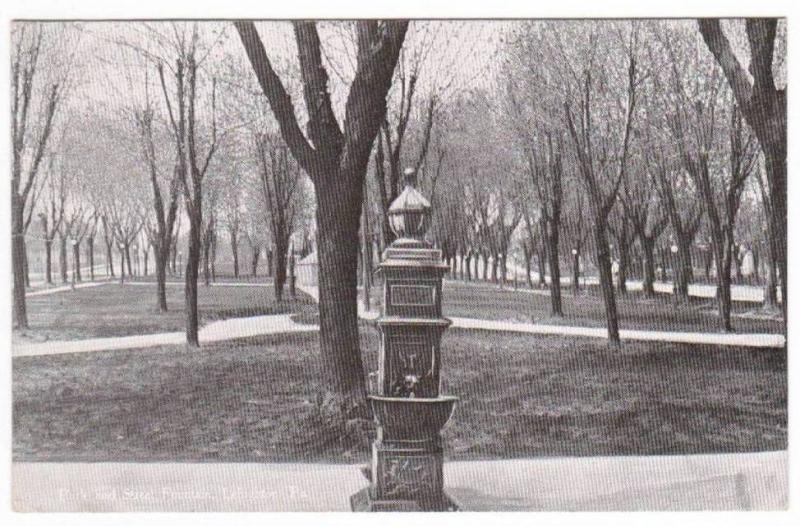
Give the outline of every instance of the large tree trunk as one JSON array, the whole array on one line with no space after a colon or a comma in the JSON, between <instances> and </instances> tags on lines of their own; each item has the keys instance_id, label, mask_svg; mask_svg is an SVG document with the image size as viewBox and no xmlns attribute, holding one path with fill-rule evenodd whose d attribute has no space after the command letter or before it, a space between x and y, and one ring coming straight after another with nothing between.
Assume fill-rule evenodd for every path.
<instances>
[{"instance_id":1,"label":"large tree trunk","mask_svg":"<svg viewBox=\"0 0 800 526\"><path fill-rule=\"evenodd\" d=\"M319 278L320 346L322 365L329 390L322 405L333 408L335 414L343 410L345 414L355 411L362 414L365 410L365 388L363 366L359 345L357 310L357 290L356 286L361 195L361 184L352 189L338 183L343 178L341 173L338 178L319 178L316 188L317 204L316 218L318 238ZM332 223L338 228L329 228ZM286 259L277 254L278 259Z\"/></svg>"},{"instance_id":2,"label":"large tree trunk","mask_svg":"<svg viewBox=\"0 0 800 526\"><path fill-rule=\"evenodd\" d=\"M291 100L273 69L253 22L235 22L236 26L262 88L279 123L284 138L313 181L317 204L316 214L319 266L320 351L325 390L320 411L341 426L350 416L368 416L363 366L359 346L356 279L363 184L374 139L386 115L386 98L408 25L407 21L361 22L357 24L358 63L346 106L346 125L343 133L332 110L327 85L327 77L320 54L320 39L312 22L295 22L295 32L309 118L308 132L314 148L304 138L291 106Z\"/></svg>"}]
</instances>

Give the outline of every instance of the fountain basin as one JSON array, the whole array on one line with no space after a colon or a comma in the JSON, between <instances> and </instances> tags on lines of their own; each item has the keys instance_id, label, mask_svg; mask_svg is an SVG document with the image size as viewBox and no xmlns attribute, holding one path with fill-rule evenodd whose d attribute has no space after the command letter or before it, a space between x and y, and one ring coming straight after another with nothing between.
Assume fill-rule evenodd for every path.
<instances>
[{"instance_id":1,"label":"fountain basin","mask_svg":"<svg viewBox=\"0 0 800 526\"><path fill-rule=\"evenodd\" d=\"M382 427L385 436L400 440L417 440L426 439L436 436L451 416L455 404L459 399L454 396L441 396L434 398L403 398L376 396L368 396L377 423Z\"/></svg>"}]
</instances>

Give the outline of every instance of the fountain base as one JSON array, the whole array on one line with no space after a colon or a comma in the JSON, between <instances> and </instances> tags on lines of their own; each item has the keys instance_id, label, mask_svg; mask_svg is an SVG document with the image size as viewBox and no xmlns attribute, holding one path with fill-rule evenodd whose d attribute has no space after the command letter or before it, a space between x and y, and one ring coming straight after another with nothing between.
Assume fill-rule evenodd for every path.
<instances>
[{"instance_id":1,"label":"fountain base","mask_svg":"<svg viewBox=\"0 0 800 526\"><path fill-rule=\"evenodd\" d=\"M423 508L417 501L409 500L377 500L372 498L370 494L370 488L364 488L350 497L351 510L355 512L379 512L396 511L419 512L432 511L436 512L441 511L459 511L455 503L444 493L439 501Z\"/></svg>"},{"instance_id":2,"label":"fountain base","mask_svg":"<svg viewBox=\"0 0 800 526\"><path fill-rule=\"evenodd\" d=\"M439 432L451 413L457 398L445 396L425 399L420 398L412 399L369 396L378 427L378 436L372 447L372 463L364 472L370 482L369 486L351 497L351 508L355 511L440 511L455 510L454 506L443 490L443 454Z\"/></svg>"}]
</instances>

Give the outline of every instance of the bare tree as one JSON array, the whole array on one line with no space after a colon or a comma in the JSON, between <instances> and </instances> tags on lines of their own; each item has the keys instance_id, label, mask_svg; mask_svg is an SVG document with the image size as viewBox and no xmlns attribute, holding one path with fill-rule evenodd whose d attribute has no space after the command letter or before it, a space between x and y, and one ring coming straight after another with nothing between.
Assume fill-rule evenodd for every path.
<instances>
[{"instance_id":1,"label":"bare tree","mask_svg":"<svg viewBox=\"0 0 800 526\"><path fill-rule=\"evenodd\" d=\"M12 176L11 181L12 203L11 209L12 239L12 266L14 278L13 295L14 326L23 329L29 327L25 297L25 234L26 210L29 216L32 207L33 195L41 163L47 149L56 113L62 101L63 82L56 81L40 87L36 77L41 66L40 59L44 38L42 24L18 23L12 32L11 103Z\"/></svg>"},{"instance_id":2,"label":"bare tree","mask_svg":"<svg viewBox=\"0 0 800 526\"><path fill-rule=\"evenodd\" d=\"M320 344L322 368L325 373L323 409L341 418L355 411L362 414L366 409L364 373L359 349L356 287L360 209L362 202L363 182L373 142L386 113L386 97L408 24L400 20L384 22L372 20L356 22L357 62L345 109L345 126L343 131L336 120L327 87L328 77L322 62L320 39L314 22L294 22L294 28L308 117L308 139L303 135L294 112L293 104L269 59L254 24L242 21L235 24L261 87L279 124L285 142L300 165L310 177L314 185L317 205L316 211L320 290Z\"/></svg>"},{"instance_id":3,"label":"bare tree","mask_svg":"<svg viewBox=\"0 0 800 526\"><path fill-rule=\"evenodd\" d=\"M454 63L437 57L434 51L451 41L461 39L461 24L450 21L444 24L440 21L416 21L409 27L394 73L392 88L387 97L387 114L382 126L376 149L375 163L376 167L374 172L380 213L381 234L384 246L395 240L388 221L387 209L402 189L401 173L404 167L412 168L421 180L420 170L425 164L433 133L434 123L440 118L440 108L450 95L457 75L457 68Z\"/></svg>"},{"instance_id":4,"label":"bare tree","mask_svg":"<svg viewBox=\"0 0 800 526\"><path fill-rule=\"evenodd\" d=\"M216 211L218 203L218 192L216 188L206 186L204 200L205 210L205 222L201 236L201 245L202 249L201 258L203 270L203 278L205 286L210 286L211 281L216 281L215 263L216 257L217 229L217 215Z\"/></svg>"},{"instance_id":5,"label":"bare tree","mask_svg":"<svg viewBox=\"0 0 800 526\"><path fill-rule=\"evenodd\" d=\"M565 200L565 222L563 229L569 244L569 248L572 258L572 281L573 295L577 295L580 289L580 265L581 259L584 255L584 249L587 245L590 232L589 224L590 220L585 213L586 197L579 187L570 184L566 186L572 190L568 191Z\"/></svg>"},{"instance_id":6,"label":"bare tree","mask_svg":"<svg viewBox=\"0 0 800 526\"><path fill-rule=\"evenodd\" d=\"M554 149L552 134L545 132L545 142L533 140L527 145L526 152L530 179L537 194L540 205L540 218L544 233L543 241L547 244L548 263L551 281L550 285L551 307L551 314L558 317L563 316L560 273L559 248L561 221L561 212L563 196L562 183L563 175L562 152L563 146L560 138L556 138L557 145Z\"/></svg>"},{"instance_id":7,"label":"bare tree","mask_svg":"<svg viewBox=\"0 0 800 526\"><path fill-rule=\"evenodd\" d=\"M589 39L589 56L579 77L577 102L565 99L564 108L568 128L578 160L578 168L588 194L590 208L594 222L593 228L596 262L599 270L606 314L609 342L616 347L620 344L618 315L613 285L608 237L608 217L616 201L620 184L624 178L636 103L636 89L640 79L637 73L636 48L636 28L633 24L625 51L627 56L626 99L622 105L624 116L621 122L618 145L610 144L608 135L610 131L608 121L599 123L599 128L595 127L595 118L599 110L592 95L599 85L592 82L601 73L595 61L597 37L593 29ZM573 106L577 103L577 116Z\"/></svg>"},{"instance_id":8,"label":"bare tree","mask_svg":"<svg viewBox=\"0 0 800 526\"><path fill-rule=\"evenodd\" d=\"M174 226L177 218L178 204L180 193L180 182L177 162L169 171L169 176L165 178L160 164L156 146L155 111L151 104L148 89L143 107L135 109L132 113L138 134L141 157L145 165L152 193L152 214L154 221L144 221L147 239L154 251L156 283L156 301L159 312L167 312L166 287L166 273ZM161 185L166 185L166 190Z\"/></svg>"},{"instance_id":9,"label":"bare tree","mask_svg":"<svg viewBox=\"0 0 800 526\"><path fill-rule=\"evenodd\" d=\"M266 219L269 223L273 245L274 263L273 280L276 301L282 301L287 274L287 254L290 239L295 227L295 220L298 214L298 201L302 188L301 183L302 173L299 164L292 158L287 146L278 139L259 134L255 140L255 148L258 161L260 183L259 188L267 205L267 215Z\"/></svg>"},{"instance_id":10,"label":"bare tree","mask_svg":"<svg viewBox=\"0 0 800 526\"><path fill-rule=\"evenodd\" d=\"M632 224L632 220L628 215L627 208L621 205L613 208L610 217L608 226L609 232L614 242L614 247L616 250L618 267L617 274L617 290L620 295L627 294L627 280L630 264L631 251L637 236L637 231ZM624 201L621 197L618 202Z\"/></svg>"},{"instance_id":11,"label":"bare tree","mask_svg":"<svg viewBox=\"0 0 800 526\"><path fill-rule=\"evenodd\" d=\"M677 47L681 46L691 49L692 40L676 38L665 42L671 61L672 110L667 116L668 125L677 146L682 166L692 179L702 198L717 274L717 293L721 326L723 331L731 331L731 300L730 293L732 260L735 256L734 231L745 182L754 165L756 157L755 139L744 129L740 112L736 107L729 108L728 95L723 89L723 81L715 64L699 59L692 64L686 58L690 53L682 53L679 60ZM722 150L726 150L730 168L726 171L717 160L726 156ZM726 131L730 141L727 148L716 139ZM691 78L685 79L686 64L693 65ZM729 123L723 121L726 111L731 114Z\"/></svg>"},{"instance_id":12,"label":"bare tree","mask_svg":"<svg viewBox=\"0 0 800 526\"><path fill-rule=\"evenodd\" d=\"M133 267L130 253L131 248L144 225L139 214L141 202L138 198L132 199L130 195L125 196L113 196L106 205L104 216L113 234L114 240L120 248L120 273L124 277L126 265L129 276L133 276Z\"/></svg>"},{"instance_id":13,"label":"bare tree","mask_svg":"<svg viewBox=\"0 0 800 526\"><path fill-rule=\"evenodd\" d=\"M728 177L711 175L713 168L711 154L714 149L715 121L715 105L713 99L704 107L695 105L696 121L690 130L685 129L684 120L676 116L671 121L684 167L694 180L703 197L704 207L710 231L717 277L717 292L721 329L727 332L731 331L731 266L734 255L734 229L745 181L752 171L757 154L754 140L744 128L741 115L735 106L731 112L729 135L730 144ZM712 97L717 97L712 89Z\"/></svg>"},{"instance_id":14,"label":"bare tree","mask_svg":"<svg viewBox=\"0 0 800 526\"><path fill-rule=\"evenodd\" d=\"M643 260L643 291L646 296L655 297L654 283L656 278L655 273L655 247L658 239L668 224L669 218L659 203L656 177L647 163L637 174L632 174L624 180L620 201L625 210L625 220L630 223L636 234L641 248Z\"/></svg>"},{"instance_id":15,"label":"bare tree","mask_svg":"<svg viewBox=\"0 0 800 526\"><path fill-rule=\"evenodd\" d=\"M771 227L775 235L775 248L779 263L784 323L788 322L787 313L787 259L786 156L787 152L786 133L787 119L786 90L777 88L773 71L778 19L751 18L746 21L746 30L750 53L749 71L752 76L752 82L734 53L718 19L702 19L698 21L700 31L707 45L722 68L745 118L757 137L765 156L767 177L771 201Z\"/></svg>"},{"instance_id":16,"label":"bare tree","mask_svg":"<svg viewBox=\"0 0 800 526\"><path fill-rule=\"evenodd\" d=\"M241 235L241 213L238 192L232 194L232 200L227 203L224 223L228 234L233 261L233 267L234 277L238 278L240 273L239 252L239 242ZM235 184L234 191L241 187L241 183L237 182Z\"/></svg>"},{"instance_id":17,"label":"bare tree","mask_svg":"<svg viewBox=\"0 0 800 526\"><path fill-rule=\"evenodd\" d=\"M198 119L198 83L200 76L198 55L199 35L196 22L188 35L183 35L178 40L174 65L160 61L157 67L161 88L176 146L176 172L183 192L185 208L189 221L189 239L185 278L186 328L187 343L195 347L199 346L198 332L199 324L197 286L202 245L203 219L203 182L218 145L216 113L216 81L212 79L209 96L207 145L205 155L200 155L199 146L201 140ZM166 76L169 72L170 78L169 87Z\"/></svg>"},{"instance_id":18,"label":"bare tree","mask_svg":"<svg viewBox=\"0 0 800 526\"><path fill-rule=\"evenodd\" d=\"M43 209L39 214L41 224L45 250L45 278L47 284L52 284L52 244L63 219L67 188L65 175L63 170L55 171L52 155L49 164L50 169L47 180L46 196Z\"/></svg>"}]
</instances>

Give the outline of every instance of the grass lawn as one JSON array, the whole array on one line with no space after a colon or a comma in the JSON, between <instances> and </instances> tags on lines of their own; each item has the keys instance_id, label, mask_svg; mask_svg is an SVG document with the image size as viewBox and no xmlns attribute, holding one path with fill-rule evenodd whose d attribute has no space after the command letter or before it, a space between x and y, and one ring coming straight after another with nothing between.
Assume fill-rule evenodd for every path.
<instances>
[{"instance_id":1,"label":"grass lawn","mask_svg":"<svg viewBox=\"0 0 800 526\"><path fill-rule=\"evenodd\" d=\"M138 285L111 283L95 287L84 288L47 295L35 296L27 298L27 306L30 328L22 334L15 334L19 339L28 338L35 340L50 339L60 340L156 333L183 330L185 326L184 291L182 286L168 285L166 290L169 312L160 314L156 308L156 285ZM290 312L301 312L305 309L317 311L312 299L299 292L296 300L290 300L287 289L282 304L276 304L272 287L257 286L249 287L207 287L200 283L198 290L198 306L202 324L218 319Z\"/></svg>"},{"instance_id":2,"label":"grass lawn","mask_svg":"<svg viewBox=\"0 0 800 526\"><path fill-rule=\"evenodd\" d=\"M448 459L501 458L572 455L670 454L774 450L787 448L787 376L785 351L626 342L621 350L611 351L601 341L450 329L443 342L443 391L462 397L444 434ZM317 337L314 333L265 337L208 345L194 352L180 346L13 359L13 458L17 461L315 461L348 462L367 459L370 431L359 421L343 430L331 430L320 421L314 406L318 388ZM377 331L363 326L362 341L368 370L377 369Z\"/></svg>"},{"instance_id":3,"label":"grass lawn","mask_svg":"<svg viewBox=\"0 0 800 526\"><path fill-rule=\"evenodd\" d=\"M575 296L566 287L562 289L563 318L555 318L550 315L550 299L549 295L520 290L502 289L490 284L469 284L447 280L444 285L443 296L443 311L446 316L452 316L550 324L557 324L596 327L605 327L605 312L603 302L596 289ZM708 312L713 300L694 299L690 305L676 305L669 294L650 299L637 292L630 292L624 296L616 295L621 328L680 331L719 332L719 322L716 312ZM738 318L734 317L732 321L735 330L742 332L781 333L782 329L780 321ZM747 309L746 305L737 305L737 309Z\"/></svg>"}]
</instances>

